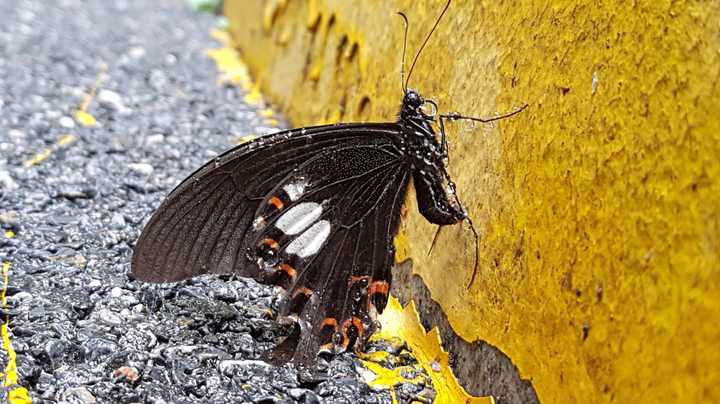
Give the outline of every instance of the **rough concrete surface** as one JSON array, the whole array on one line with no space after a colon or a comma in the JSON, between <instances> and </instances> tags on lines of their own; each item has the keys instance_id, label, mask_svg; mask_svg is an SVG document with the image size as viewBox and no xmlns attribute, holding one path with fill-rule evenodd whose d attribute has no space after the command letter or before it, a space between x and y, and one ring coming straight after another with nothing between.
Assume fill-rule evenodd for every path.
<instances>
[{"instance_id":1,"label":"rough concrete surface","mask_svg":"<svg viewBox=\"0 0 720 404\"><path fill-rule=\"evenodd\" d=\"M243 91L231 85L217 86L217 70L205 50L219 46L208 34L214 23L213 16L194 13L181 1L93 1L63 0L55 2L34 1L0 2L0 160L0 259L6 272L3 343L0 359L4 388L0 390L0 401L47 403L139 402L156 403L391 402L389 392L372 390L360 378L361 366L352 354L341 355L311 371L288 364L273 367L262 359L287 331L273 320L277 298L273 289L233 277L205 277L170 285L146 285L127 278L132 248L144 222L169 190L205 161L232 145L238 136L270 131L257 107L243 103ZM404 385L397 390L398 400L407 402L428 386Z\"/></svg>"},{"instance_id":2,"label":"rough concrete surface","mask_svg":"<svg viewBox=\"0 0 720 404\"><path fill-rule=\"evenodd\" d=\"M490 126L457 121L448 126L450 170L460 196L480 233L480 270L471 288L466 288L473 269L473 240L459 225L442 231L432 255L426 254L437 229L420 216L411 191L403 224L406 254L453 330L462 340L492 345L512 361L523 380L531 380L541 402L720 402L720 352L714 345L720 338L720 151L720 25L718 2L628 2L613 0L561 2L513 2L454 0L417 64L409 86L436 101L440 109L484 118L529 103L524 113ZM229 0L225 3L232 35L265 92L297 126L326 121L386 121L394 118L401 98L400 59L403 43L403 24L396 12L402 9L409 18L408 65L446 1L369 0L360 7L349 7L344 0L281 1ZM485 377L479 365L474 378Z\"/></svg>"}]
</instances>

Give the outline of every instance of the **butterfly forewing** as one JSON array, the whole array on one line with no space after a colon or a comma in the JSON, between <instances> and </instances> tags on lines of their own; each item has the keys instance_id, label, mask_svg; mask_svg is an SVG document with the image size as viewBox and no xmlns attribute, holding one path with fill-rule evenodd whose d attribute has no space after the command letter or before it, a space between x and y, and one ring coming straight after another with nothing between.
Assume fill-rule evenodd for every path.
<instances>
[{"instance_id":1,"label":"butterfly forewing","mask_svg":"<svg viewBox=\"0 0 720 404\"><path fill-rule=\"evenodd\" d=\"M166 199L147 224L135 248L131 273L137 279L153 282L172 282L207 273L236 273L286 288L280 314L301 320L301 346L307 347L295 357L309 360L321 345L335 351L346 348L357 340L361 342L373 332L372 313L383 309L386 299L392 255L392 240L397 230L400 206L411 174L398 145L399 125L389 124L337 125L291 130L267 136L239 146L211 161L183 181Z\"/></svg>"}]
</instances>

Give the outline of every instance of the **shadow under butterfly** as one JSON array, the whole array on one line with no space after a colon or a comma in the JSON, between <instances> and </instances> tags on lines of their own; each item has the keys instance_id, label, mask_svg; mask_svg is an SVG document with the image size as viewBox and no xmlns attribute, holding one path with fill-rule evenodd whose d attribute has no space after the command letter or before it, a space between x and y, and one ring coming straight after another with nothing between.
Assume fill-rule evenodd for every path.
<instances>
[{"instance_id":1,"label":"shadow under butterfly","mask_svg":"<svg viewBox=\"0 0 720 404\"><path fill-rule=\"evenodd\" d=\"M412 177L420 212L428 221L441 226L467 221L475 237L476 257L470 285L477 271L478 235L455 192L455 187L447 171L448 146L443 123L460 119L489 122L509 117L522 111L526 105L508 114L486 119L461 116L457 113L437 114L437 105L406 86L419 56L450 5L448 1L415 56L406 79L401 69L403 96L398 121L385 123L350 123L293 129L264 136L231 149L206 164L188 177L170 193L146 225L134 249L130 276L145 282L173 282L199 275L232 273L253 278L262 283L276 285L284 289L278 315L295 323L294 331L275 351L273 358L279 361L290 360L303 364L312 363L318 354L334 354L356 347L361 350L378 327L377 316L387 306L394 255L393 239L398 230L401 206ZM398 12L405 24L404 64L408 25L406 16Z\"/></svg>"}]
</instances>

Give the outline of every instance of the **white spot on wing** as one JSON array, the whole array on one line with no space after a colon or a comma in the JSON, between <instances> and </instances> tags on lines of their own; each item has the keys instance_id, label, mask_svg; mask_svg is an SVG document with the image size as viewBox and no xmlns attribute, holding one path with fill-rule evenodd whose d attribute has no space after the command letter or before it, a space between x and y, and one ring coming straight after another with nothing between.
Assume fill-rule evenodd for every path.
<instances>
[{"instance_id":1,"label":"white spot on wing","mask_svg":"<svg viewBox=\"0 0 720 404\"><path fill-rule=\"evenodd\" d=\"M258 230L262 229L265 225L266 221L265 221L264 217L260 216L261 217L257 217L253 222L253 228L254 230Z\"/></svg>"},{"instance_id":2,"label":"white spot on wing","mask_svg":"<svg viewBox=\"0 0 720 404\"><path fill-rule=\"evenodd\" d=\"M300 233L318 220L322 212L322 207L320 204L312 202L304 202L293 207L279 217L275 224L275 226L287 235L294 235Z\"/></svg>"},{"instance_id":3,"label":"white spot on wing","mask_svg":"<svg viewBox=\"0 0 720 404\"><path fill-rule=\"evenodd\" d=\"M291 201L295 201L300 198L303 194L308 183L304 178L298 178L297 181L291 183L284 186L283 189L288 195Z\"/></svg>"},{"instance_id":4,"label":"white spot on wing","mask_svg":"<svg viewBox=\"0 0 720 404\"><path fill-rule=\"evenodd\" d=\"M290 243L287 247L285 251L288 254L295 254L302 258L310 256L318 252L326 240L330 233L331 227L330 222L326 220L321 220L313 225Z\"/></svg>"}]
</instances>

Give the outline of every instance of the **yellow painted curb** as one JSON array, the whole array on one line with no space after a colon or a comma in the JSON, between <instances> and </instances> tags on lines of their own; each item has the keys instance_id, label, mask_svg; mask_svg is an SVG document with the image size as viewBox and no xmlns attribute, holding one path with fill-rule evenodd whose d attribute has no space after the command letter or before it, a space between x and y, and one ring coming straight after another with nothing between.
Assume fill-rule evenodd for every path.
<instances>
[{"instance_id":1,"label":"yellow painted curb","mask_svg":"<svg viewBox=\"0 0 720 404\"><path fill-rule=\"evenodd\" d=\"M489 127L455 122L450 129L451 174L481 234L481 270L471 290L464 289L472 268L472 238L459 226L444 230L433 255L425 256L435 230L418 213L412 194L404 224L409 256L458 335L468 341L484 340L510 357L524 379L530 379L542 402L720 402L720 324L720 119L720 9L714 2L650 2L590 1L539 3L456 1L418 63L410 86L435 99L443 110L488 117L526 102L531 106L519 116ZM359 7L337 0L281 1L226 1L232 37L263 91L298 126L328 121L393 120L400 101L399 66L403 27L395 12L403 9L410 19L409 55L414 53L443 3L369 0Z\"/></svg>"}]
</instances>

